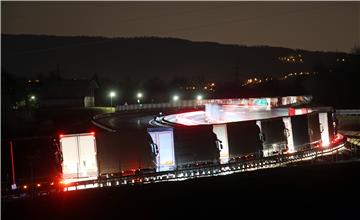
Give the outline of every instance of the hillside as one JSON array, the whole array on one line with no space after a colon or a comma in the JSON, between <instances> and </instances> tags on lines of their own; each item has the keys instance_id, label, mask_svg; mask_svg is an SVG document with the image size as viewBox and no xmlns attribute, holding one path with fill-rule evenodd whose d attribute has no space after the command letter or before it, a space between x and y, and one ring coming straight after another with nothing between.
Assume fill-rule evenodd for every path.
<instances>
[{"instance_id":1,"label":"hillside","mask_svg":"<svg viewBox=\"0 0 360 220\"><path fill-rule=\"evenodd\" d=\"M229 45L207 42L194 42L180 39L149 37L127 38L79 37L63 37L39 35L2 35L2 67L11 73L32 79L40 74L46 75L52 72L59 71L62 77L69 78L89 77L95 73L102 77L120 79L126 76L130 76L135 79L154 77L169 79L175 76L183 76L191 78L204 77L208 79L221 80L245 79L251 75L268 75L277 76L294 71L313 71L320 66L327 68L335 64L338 59L350 59L350 54L327 52L315 52L276 47L261 46L253 47L234 45ZM286 57L294 56L297 60L293 62L286 62ZM285 57L285 62L279 59Z\"/></svg>"}]
</instances>

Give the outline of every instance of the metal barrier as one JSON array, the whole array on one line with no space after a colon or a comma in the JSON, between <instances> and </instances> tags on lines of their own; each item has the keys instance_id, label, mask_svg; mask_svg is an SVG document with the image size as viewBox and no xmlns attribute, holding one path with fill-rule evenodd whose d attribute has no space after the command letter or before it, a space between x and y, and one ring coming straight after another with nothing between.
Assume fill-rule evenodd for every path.
<instances>
[{"instance_id":1,"label":"metal barrier","mask_svg":"<svg viewBox=\"0 0 360 220\"><path fill-rule=\"evenodd\" d=\"M80 190L94 188L110 187L122 185L145 184L155 183L169 181L181 181L191 179L214 176L225 175L242 172L279 167L292 163L311 160L323 156L335 154L346 149L344 141L328 149L323 149L317 148L295 153L273 156L254 160L226 163L228 164L207 164L189 168L179 169L172 171L158 172L146 174L127 176L114 176L111 174L106 178L101 178L94 180L90 180L70 183L62 186L59 188L40 191L33 191L33 193L38 192L35 196L52 193L56 193L60 191L67 191ZM4 197L2 194L2 198L15 199L20 198L15 194L10 194Z\"/></svg>"},{"instance_id":2,"label":"metal barrier","mask_svg":"<svg viewBox=\"0 0 360 220\"><path fill-rule=\"evenodd\" d=\"M297 153L280 155L247 161L235 162L224 164L216 164L173 170L175 171L158 172L150 174L137 175L121 177L115 177L103 178L91 181L73 183L70 185L66 186L64 191L68 191L82 189L86 189L86 184L91 186L88 188L101 187L105 187L132 184L143 184L170 181L182 181L182 180L221 175L226 175L234 173L263 169L279 167L292 163L309 160L322 156L330 155L336 153L345 149L345 143L341 143L338 145L328 149L312 149Z\"/></svg>"},{"instance_id":3,"label":"metal barrier","mask_svg":"<svg viewBox=\"0 0 360 220\"><path fill-rule=\"evenodd\" d=\"M360 109L337 109L336 112L337 115L360 115Z\"/></svg>"},{"instance_id":4,"label":"metal barrier","mask_svg":"<svg viewBox=\"0 0 360 220\"><path fill-rule=\"evenodd\" d=\"M215 99L193 100L180 100L172 102L164 103L135 104L129 105L122 105L116 106L116 111L138 110L145 109L162 109L166 108L187 107L196 107L203 106L206 104L215 104L228 105L232 104L237 105L263 105L267 106L276 107L290 105L296 105L310 103L313 97L309 95L305 95L303 96L297 96L275 97L246 98L222 99Z\"/></svg>"}]
</instances>

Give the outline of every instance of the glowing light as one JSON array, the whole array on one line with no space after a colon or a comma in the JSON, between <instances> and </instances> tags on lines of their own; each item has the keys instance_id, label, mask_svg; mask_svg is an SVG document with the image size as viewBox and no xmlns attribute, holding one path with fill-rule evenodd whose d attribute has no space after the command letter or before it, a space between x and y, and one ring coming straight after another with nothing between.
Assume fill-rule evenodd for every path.
<instances>
[{"instance_id":1,"label":"glowing light","mask_svg":"<svg viewBox=\"0 0 360 220\"><path fill-rule=\"evenodd\" d=\"M196 99L198 100L202 100L203 98L203 96L199 94L200 95L197 95Z\"/></svg>"},{"instance_id":2,"label":"glowing light","mask_svg":"<svg viewBox=\"0 0 360 220\"><path fill-rule=\"evenodd\" d=\"M95 132L94 133L93 131L89 133L93 136L95 136Z\"/></svg>"},{"instance_id":3,"label":"glowing light","mask_svg":"<svg viewBox=\"0 0 360 220\"><path fill-rule=\"evenodd\" d=\"M54 184L54 182L51 182L50 185L53 186Z\"/></svg>"},{"instance_id":4,"label":"glowing light","mask_svg":"<svg viewBox=\"0 0 360 220\"><path fill-rule=\"evenodd\" d=\"M139 98L139 99L143 97L143 95L140 91L138 94L137 92L137 98Z\"/></svg>"},{"instance_id":5,"label":"glowing light","mask_svg":"<svg viewBox=\"0 0 360 220\"><path fill-rule=\"evenodd\" d=\"M174 95L173 97L173 101L178 101L179 100L179 96L178 95Z\"/></svg>"},{"instance_id":6,"label":"glowing light","mask_svg":"<svg viewBox=\"0 0 360 220\"><path fill-rule=\"evenodd\" d=\"M33 94L31 97L30 95L30 100L34 101L36 98Z\"/></svg>"},{"instance_id":7,"label":"glowing light","mask_svg":"<svg viewBox=\"0 0 360 220\"><path fill-rule=\"evenodd\" d=\"M111 97L115 97L116 95L116 93L112 91L109 93L110 98Z\"/></svg>"},{"instance_id":8,"label":"glowing light","mask_svg":"<svg viewBox=\"0 0 360 220\"><path fill-rule=\"evenodd\" d=\"M76 187L74 186L70 187L69 188L68 186L67 191L72 191L76 190Z\"/></svg>"},{"instance_id":9,"label":"glowing light","mask_svg":"<svg viewBox=\"0 0 360 220\"><path fill-rule=\"evenodd\" d=\"M37 187L40 187L42 185L39 183L38 182Z\"/></svg>"},{"instance_id":10,"label":"glowing light","mask_svg":"<svg viewBox=\"0 0 360 220\"><path fill-rule=\"evenodd\" d=\"M59 137L62 138L64 137L64 134L60 134Z\"/></svg>"},{"instance_id":11,"label":"glowing light","mask_svg":"<svg viewBox=\"0 0 360 220\"><path fill-rule=\"evenodd\" d=\"M28 188L26 184L25 186L24 184L23 189L27 189Z\"/></svg>"},{"instance_id":12,"label":"glowing light","mask_svg":"<svg viewBox=\"0 0 360 220\"><path fill-rule=\"evenodd\" d=\"M332 139L331 143L334 144L338 142L343 139L343 136L341 134L337 134L333 137L333 141Z\"/></svg>"}]
</instances>

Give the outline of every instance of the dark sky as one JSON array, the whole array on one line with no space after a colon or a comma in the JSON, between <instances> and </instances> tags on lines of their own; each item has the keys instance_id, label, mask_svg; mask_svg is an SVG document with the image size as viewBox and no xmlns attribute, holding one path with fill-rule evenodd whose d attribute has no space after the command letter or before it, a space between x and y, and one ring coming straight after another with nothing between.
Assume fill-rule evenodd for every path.
<instances>
[{"instance_id":1,"label":"dark sky","mask_svg":"<svg viewBox=\"0 0 360 220\"><path fill-rule=\"evenodd\" d=\"M312 50L337 51L349 52L352 47L360 44L360 2L228 2L224 3L218 2L1 2L2 33L13 34L20 34L77 35L116 37L143 36L166 36L187 39L197 41L208 41L247 45L262 45L279 46Z\"/></svg>"}]
</instances>

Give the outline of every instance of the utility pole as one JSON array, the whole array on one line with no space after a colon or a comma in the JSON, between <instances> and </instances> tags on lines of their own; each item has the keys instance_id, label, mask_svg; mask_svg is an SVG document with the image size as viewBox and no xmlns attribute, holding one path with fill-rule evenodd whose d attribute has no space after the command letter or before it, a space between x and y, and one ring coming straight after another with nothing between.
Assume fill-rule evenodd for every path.
<instances>
[{"instance_id":1,"label":"utility pole","mask_svg":"<svg viewBox=\"0 0 360 220\"><path fill-rule=\"evenodd\" d=\"M10 142L10 146L11 156L12 172L12 184L11 186L14 191L17 187L16 188L15 175L14 161L13 150L13 145L11 140Z\"/></svg>"}]
</instances>

